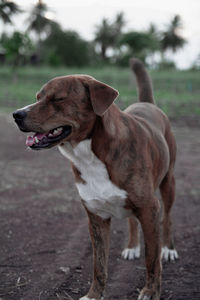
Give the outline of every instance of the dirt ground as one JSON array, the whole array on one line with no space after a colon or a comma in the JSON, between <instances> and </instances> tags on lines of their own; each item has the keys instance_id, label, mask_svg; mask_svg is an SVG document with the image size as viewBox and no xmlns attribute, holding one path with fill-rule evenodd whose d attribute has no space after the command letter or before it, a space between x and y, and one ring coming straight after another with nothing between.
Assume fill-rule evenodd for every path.
<instances>
[{"instance_id":1,"label":"dirt ground","mask_svg":"<svg viewBox=\"0 0 200 300\"><path fill-rule=\"evenodd\" d=\"M77 300L87 292L91 281L92 267L92 251L88 232L86 215L82 207L74 184L69 162L63 158L56 148L54 149L35 152L26 150L24 133L19 132L9 115L0 115L1 140L0 155L1 180L0 185L0 300L57 300L70 299ZM176 203L173 210L173 220L176 246L180 259L175 263L163 263L162 293L161 300L200 300L200 188L199 184L200 174L199 170L200 162L200 140L199 127L193 122L192 127L183 122L179 123L175 122L173 125L178 145L178 155L176 168L177 190ZM140 259L133 261L124 261L120 256L127 239L126 220L120 220L114 219L112 225L111 247L109 265L109 276L104 300L119 300L137 299L139 290L143 287L145 271L144 266L144 248Z\"/></svg>"}]
</instances>

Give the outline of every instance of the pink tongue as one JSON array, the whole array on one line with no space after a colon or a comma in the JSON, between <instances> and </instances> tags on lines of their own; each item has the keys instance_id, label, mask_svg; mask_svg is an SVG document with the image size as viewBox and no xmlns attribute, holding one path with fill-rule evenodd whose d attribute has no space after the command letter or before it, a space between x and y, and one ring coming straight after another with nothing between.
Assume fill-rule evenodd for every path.
<instances>
[{"instance_id":1,"label":"pink tongue","mask_svg":"<svg viewBox=\"0 0 200 300\"><path fill-rule=\"evenodd\" d=\"M36 133L32 136L27 136L26 143L27 146L33 146L31 145L35 144L35 142L34 138L36 137L39 139L37 140L42 140L43 137L47 135L44 133Z\"/></svg>"}]
</instances>

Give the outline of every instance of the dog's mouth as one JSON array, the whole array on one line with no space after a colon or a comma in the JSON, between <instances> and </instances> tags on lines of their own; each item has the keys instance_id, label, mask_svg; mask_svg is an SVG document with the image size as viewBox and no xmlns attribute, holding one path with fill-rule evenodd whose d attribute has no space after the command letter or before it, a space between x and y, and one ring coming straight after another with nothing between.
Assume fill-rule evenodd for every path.
<instances>
[{"instance_id":1,"label":"dog's mouth","mask_svg":"<svg viewBox=\"0 0 200 300\"><path fill-rule=\"evenodd\" d=\"M27 136L26 143L27 146L34 150L38 150L52 147L56 144L57 144L70 135L72 130L72 127L68 125L60 127L58 127L53 129L46 133L35 133L35 134L31 136Z\"/></svg>"}]
</instances>

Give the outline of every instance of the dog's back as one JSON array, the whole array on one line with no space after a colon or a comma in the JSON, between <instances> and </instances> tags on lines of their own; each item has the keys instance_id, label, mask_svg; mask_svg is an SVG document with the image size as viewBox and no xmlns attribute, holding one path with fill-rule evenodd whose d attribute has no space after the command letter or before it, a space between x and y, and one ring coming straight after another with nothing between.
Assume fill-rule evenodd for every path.
<instances>
[{"instance_id":1,"label":"dog's back","mask_svg":"<svg viewBox=\"0 0 200 300\"><path fill-rule=\"evenodd\" d=\"M168 145L170 156L170 164L174 165L176 154L176 146L175 139L172 132L169 120L165 113L157 107L154 98L153 94L153 90L151 80L147 72L143 63L139 60L133 57L130 61L130 65L136 77L137 84L138 90L138 97L139 102L132 104L124 111L130 115L131 115L151 131L151 128L153 128L153 132L157 131L159 133L163 135Z\"/></svg>"}]
</instances>

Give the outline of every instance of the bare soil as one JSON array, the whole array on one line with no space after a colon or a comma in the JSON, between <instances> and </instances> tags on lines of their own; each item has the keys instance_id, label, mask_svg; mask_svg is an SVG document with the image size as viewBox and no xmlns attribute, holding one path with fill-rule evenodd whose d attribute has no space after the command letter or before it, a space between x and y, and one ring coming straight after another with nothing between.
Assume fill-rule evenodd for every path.
<instances>
[{"instance_id":1,"label":"bare soil","mask_svg":"<svg viewBox=\"0 0 200 300\"><path fill-rule=\"evenodd\" d=\"M87 219L74 184L69 162L63 158L56 148L54 149L36 152L26 150L25 137L16 127L9 115L0 115L1 140L0 149L0 166L1 170L0 195L0 300L50 300L69 299L77 300L87 292L91 281L92 273L92 252L87 225ZM173 122L174 131L177 139L178 151L176 169L177 191L176 202L173 211L173 220L176 245L180 258L176 263L163 263L162 291L161 300L200 300L200 188L199 184L200 174L199 170L200 162L200 140L199 127L194 124L190 128L188 121L179 123ZM133 261L125 261L120 257L121 252L126 244L127 236L126 220L120 220L114 219L112 224L111 245L109 265L109 276L104 300L119 300L137 299L139 290L143 287L145 275L144 260L144 248L140 259Z\"/></svg>"}]
</instances>

